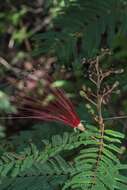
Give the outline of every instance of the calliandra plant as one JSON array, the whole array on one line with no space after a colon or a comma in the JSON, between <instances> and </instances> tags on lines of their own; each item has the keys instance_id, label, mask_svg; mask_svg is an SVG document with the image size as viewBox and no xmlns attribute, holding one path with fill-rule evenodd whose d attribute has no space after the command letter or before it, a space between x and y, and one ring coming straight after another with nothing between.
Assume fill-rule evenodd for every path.
<instances>
[{"instance_id":1,"label":"calliandra plant","mask_svg":"<svg viewBox=\"0 0 127 190\"><path fill-rule=\"evenodd\" d=\"M19 91L14 99L14 103L16 103L17 108L19 117L16 118L32 118L45 121L55 121L62 122L67 125L75 129L77 128L81 130L82 131L84 131L84 127L79 117L75 111L75 109L72 103L65 93L63 89L57 87L56 83L50 78L47 72L48 71L36 71L35 73L28 75L27 79L24 82L22 90Z\"/></svg>"},{"instance_id":2,"label":"calliandra plant","mask_svg":"<svg viewBox=\"0 0 127 190\"><path fill-rule=\"evenodd\" d=\"M103 68L101 64L103 54L98 56L90 62L89 71L89 78L96 88L92 90L92 89L86 86L82 86L81 94L89 103L89 105L93 105L95 108L92 112L89 108L97 125L86 123L85 128L87 129L82 133L65 133L61 135L58 134L52 137L48 140L43 140L43 147L38 147L30 138L30 145L20 152L12 152L14 149L10 152L1 153L0 160L0 175L2 183L0 186L0 190L8 189L9 190L19 189L19 183L22 189L29 189L31 190L49 187L57 189L66 190L127 190L127 176L125 175L127 170L127 164L121 162L121 156L125 151L122 146L125 135L118 131L114 127L106 125L105 119L110 119L103 116L103 106L109 102L112 93L116 93L116 88L118 84L117 80L113 85L105 83L105 79L112 74L120 74L124 70L114 70L113 68L109 69ZM70 115L70 109L72 113L72 104L70 105L69 101L64 92L58 88L58 84L56 82L52 82L51 78L45 73L37 71L32 75L27 77L25 81L24 85L19 85L20 87L25 85L25 87L21 88L16 97L17 101L17 107L20 114L27 118L30 116L42 119L41 114L44 108L47 109L53 104L52 108L54 112L46 111L43 113L53 114L56 116L55 111L57 105L60 111L58 115L63 113L64 116L68 118L63 112L62 110L66 108L68 114ZM72 125L72 114L71 117L71 121L67 124ZM67 103L63 108L63 100ZM77 123L73 124L73 126L78 125L79 119ZM19 136L14 140L17 141ZM49 186L53 182L53 186ZM20 145L18 142L18 149ZM51 121L55 118L50 119Z\"/></svg>"}]
</instances>

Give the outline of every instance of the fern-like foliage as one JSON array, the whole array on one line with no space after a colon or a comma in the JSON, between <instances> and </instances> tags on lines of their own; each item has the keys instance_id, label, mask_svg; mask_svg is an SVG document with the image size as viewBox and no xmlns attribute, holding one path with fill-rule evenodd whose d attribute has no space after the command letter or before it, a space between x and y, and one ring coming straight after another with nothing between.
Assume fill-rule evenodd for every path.
<instances>
[{"instance_id":1,"label":"fern-like foliage","mask_svg":"<svg viewBox=\"0 0 127 190\"><path fill-rule=\"evenodd\" d=\"M71 174L71 181L69 178L69 180L65 185L63 189L80 189L103 190L126 189L127 187L127 178L121 175L121 170L127 168L127 166L122 165L116 155L116 153L120 154L121 152L119 145L123 136L121 133L115 131L109 130L105 130L104 134L100 134L98 130L97 129L93 127L92 131L86 134L90 137L84 143L86 144L86 148L80 151L80 153L75 159L75 167L80 171L75 172ZM85 134L81 134L82 137Z\"/></svg>"},{"instance_id":2,"label":"fern-like foliage","mask_svg":"<svg viewBox=\"0 0 127 190\"><path fill-rule=\"evenodd\" d=\"M42 142L46 145L43 150L39 149L33 144L32 144L22 152L18 154L9 153L5 153L1 156L0 169L0 174L2 182L0 186L0 190L14 190L21 189L19 190L30 189L44 190L46 189L50 190L51 189L53 190L59 187L64 190L65 189L69 189L82 190L86 189L97 190L115 190L117 189L122 190L127 188L127 178L123 176L121 171L127 169L127 165L122 165L119 160L117 154L121 154L121 150L120 147L121 141L124 137L124 135L118 132L106 129L103 134L100 130L93 126L87 125L87 130L83 133L64 133L62 137L59 135L53 136L51 142L47 141L47 140ZM66 152L77 150L81 150L76 153L71 160L67 159Z\"/></svg>"},{"instance_id":3,"label":"fern-like foliage","mask_svg":"<svg viewBox=\"0 0 127 190\"><path fill-rule=\"evenodd\" d=\"M34 189L37 188L38 190L41 189L45 190L46 188L49 189L55 189L55 187L65 181L70 173L74 170L73 165L68 162L58 154L62 152L62 151L76 149L79 145L80 147L81 142L79 142L79 135L75 134L64 133L62 137L58 135L52 137L51 143L47 140L42 142L45 144L45 149L43 145L43 150L39 150L36 146L32 144L22 152L20 154L10 153L5 153L1 156L0 173L2 184L0 187L0 189L4 190L5 189L11 189L13 190L26 188L30 189ZM36 183L32 184L35 179ZM20 186L19 188L19 184L24 184Z\"/></svg>"},{"instance_id":4,"label":"fern-like foliage","mask_svg":"<svg viewBox=\"0 0 127 190\"><path fill-rule=\"evenodd\" d=\"M88 0L66 0L58 10L55 15L56 15L53 20L53 27L48 31L44 33L41 33L35 36L37 44L36 48L34 52L36 54L48 54L57 56L60 63L78 68L79 67L79 61L84 57L88 58L95 56L98 51L99 47L110 47L113 39L116 33L120 33L125 34L127 33L127 11L126 0L106 0L108 1L102 0L101 1L95 0L90 1Z\"/></svg>"}]
</instances>

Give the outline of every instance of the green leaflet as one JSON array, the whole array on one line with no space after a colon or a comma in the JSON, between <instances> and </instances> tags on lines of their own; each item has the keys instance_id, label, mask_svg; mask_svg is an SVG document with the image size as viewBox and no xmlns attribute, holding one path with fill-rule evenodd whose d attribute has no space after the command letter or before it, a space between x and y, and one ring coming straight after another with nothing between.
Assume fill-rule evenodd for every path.
<instances>
[{"instance_id":1,"label":"green leaflet","mask_svg":"<svg viewBox=\"0 0 127 190\"><path fill-rule=\"evenodd\" d=\"M80 163L82 163L82 162L87 164L91 163L89 164L95 164L96 163L96 159L92 158L88 158L84 160L81 160Z\"/></svg>"},{"instance_id":2,"label":"green leaflet","mask_svg":"<svg viewBox=\"0 0 127 190\"><path fill-rule=\"evenodd\" d=\"M114 165L112 161L109 157L107 157L104 155L102 155L101 160L102 163L103 161L103 164L107 164L104 166L106 167L110 165L112 168Z\"/></svg>"},{"instance_id":3,"label":"green leaflet","mask_svg":"<svg viewBox=\"0 0 127 190\"><path fill-rule=\"evenodd\" d=\"M114 137L121 138L123 139L124 138L124 134L121 133L116 131L110 130L105 130L105 132L106 134Z\"/></svg>"},{"instance_id":4,"label":"green leaflet","mask_svg":"<svg viewBox=\"0 0 127 190\"><path fill-rule=\"evenodd\" d=\"M115 187L116 189L121 190L126 190L127 188L127 184L122 183L118 182L116 182Z\"/></svg>"},{"instance_id":5,"label":"green leaflet","mask_svg":"<svg viewBox=\"0 0 127 190\"><path fill-rule=\"evenodd\" d=\"M63 141L62 142L63 146L66 145L69 139L69 133L64 133L63 136Z\"/></svg>"},{"instance_id":6,"label":"green leaflet","mask_svg":"<svg viewBox=\"0 0 127 190\"><path fill-rule=\"evenodd\" d=\"M36 159L38 157L39 153L39 152L37 148L34 144L31 144L31 150L33 154L33 158Z\"/></svg>"},{"instance_id":7,"label":"green leaflet","mask_svg":"<svg viewBox=\"0 0 127 190\"><path fill-rule=\"evenodd\" d=\"M86 164L85 160L84 162L77 162L75 163L75 167L78 173L79 170L79 172L82 171L91 171L93 167L93 165L91 163L87 164Z\"/></svg>"},{"instance_id":8,"label":"green leaflet","mask_svg":"<svg viewBox=\"0 0 127 190\"><path fill-rule=\"evenodd\" d=\"M10 163L5 167L2 168L4 169L0 171L1 176L7 176L8 173L14 165L14 163L12 162Z\"/></svg>"},{"instance_id":9,"label":"green leaflet","mask_svg":"<svg viewBox=\"0 0 127 190\"><path fill-rule=\"evenodd\" d=\"M31 156L29 157L28 157L22 161L21 170L22 171L26 170L26 169L31 167L33 164L34 160Z\"/></svg>"},{"instance_id":10,"label":"green leaflet","mask_svg":"<svg viewBox=\"0 0 127 190\"><path fill-rule=\"evenodd\" d=\"M92 186L91 190L107 190L106 186L98 179L96 180L96 184Z\"/></svg>"},{"instance_id":11,"label":"green leaflet","mask_svg":"<svg viewBox=\"0 0 127 190\"><path fill-rule=\"evenodd\" d=\"M62 190L68 189L68 188L72 186L72 187L79 188L80 188L81 185L90 184L91 184L91 182L90 178L86 177L82 177L84 178L77 178L73 180L72 178L72 180L68 182L64 185Z\"/></svg>"},{"instance_id":12,"label":"green leaflet","mask_svg":"<svg viewBox=\"0 0 127 190\"><path fill-rule=\"evenodd\" d=\"M106 147L111 150L112 150L120 154L122 153L121 149L116 146L117 145L111 144L104 144L104 147Z\"/></svg>"},{"instance_id":13,"label":"green leaflet","mask_svg":"<svg viewBox=\"0 0 127 190\"><path fill-rule=\"evenodd\" d=\"M98 147L96 148L87 148L80 151L80 153L84 153L85 155L85 153L98 152Z\"/></svg>"},{"instance_id":14,"label":"green leaflet","mask_svg":"<svg viewBox=\"0 0 127 190\"><path fill-rule=\"evenodd\" d=\"M121 143L121 141L119 139L107 136L104 136L104 139L110 142L117 143Z\"/></svg>"},{"instance_id":15,"label":"green leaflet","mask_svg":"<svg viewBox=\"0 0 127 190\"><path fill-rule=\"evenodd\" d=\"M105 175L105 177L102 175L104 174L100 175L102 174L98 174L98 177L99 179L104 185L107 189L114 190L114 188L113 179L111 175Z\"/></svg>"},{"instance_id":16,"label":"green leaflet","mask_svg":"<svg viewBox=\"0 0 127 190\"><path fill-rule=\"evenodd\" d=\"M74 181L76 177L76 180L78 178L82 178L86 179L87 177L90 178L88 177L93 177L93 172L91 171L87 171L89 172L83 172L77 173L77 175L73 177L73 179Z\"/></svg>"},{"instance_id":17,"label":"green leaflet","mask_svg":"<svg viewBox=\"0 0 127 190\"><path fill-rule=\"evenodd\" d=\"M60 170L64 172L65 174L65 172L69 173L67 172L73 168L70 167L72 166L68 164L62 157L58 155L57 157L56 155L54 159L57 161L57 166L58 166L62 169Z\"/></svg>"},{"instance_id":18,"label":"green leaflet","mask_svg":"<svg viewBox=\"0 0 127 190\"><path fill-rule=\"evenodd\" d=\"M54 161L53 159L50 159L48 162L50 166L54 172L54 173L61 174L61 171L58 166Z\"/></svg>"},{"instance_id":19,"label":"green leaflet","mask_svg":"<svg viewBox=\"0 0 127 190\"><path fill-rule=\"evenodd\" d=\"M86 140L86 142L85 140L83 144L86 145L99 145L100 142L98 140L94 141L96 140Z\"/></svg>"},{"instance_id":20,"label":"green leaflet","mask_svg":"<svg viewBox=\"0 0 127 190\"><path fill-rule=\"evenodd\" d=\"M53 146L57 146L61 144L62 144L62 138L58 135L56 135L52 137L52 142Z\"/></svg>"},{"instance_id":21,"label":"green leaflet","mask_svg":"<svg viewBox=\"0 0 127 190\"><path fill-rule=\"evenodd\" d=\"M117 166L119 170L127 170L127 164L120 164L120 162Z\"/></svg>"},{"instance_id":22,"label":"green leaflet","mask_svg":"<svg viewBox=\"0 0 127 190\"><path fill-rule=\"evenodd\" d=\"M78 156L75 160L75 161L79 162L77 161L84 159L82 160L89 158L97 158L98 154L94 153L88 153L86 154L82 154Z\"/></svg>"},{"instance_id":23,"label":"green leaflet","mask_svg":"<svg viewBox=\"0 0 127 190\"><path fill-rule=\"evenodd\" d=\"M126 184L127 186L127 177L122 175L117 175L115 179L120 182L122 182Z\"/></svg>"},{"instance_id":24,"label":"green leaflet","mask_svg":"<svg viewBox=\"0 0 127 190\"><path fill-rule=\"evenodd\" d=\"M104 156L105 155L116 163L119 163L120 162L116 156L110 151L104 148L103 151Z\"/></svg>"},{"instance_id":25,"label":"green leaflet","mask_svg":"<svg viewBox=\"0 0 127 190\"><path fill-rule=\"evenodd\" d=\"M15 167L11 173L11 177L16 177L18 174L20 170L20 165L18 164L16 164Z\"/></svg>"},{"instance_id":26,"label":"green leaflet","mask_svg":"<svg viewBox=\"0 0 127 190\"><path fill-rule=\"evenodd\" d=\"M7 157L10 161L14 161L14 159L18 156L15 154L10 152L8 153L9 152L5 153L4 152L3 159L7 159Z\"/></svg>"}]
</instances>

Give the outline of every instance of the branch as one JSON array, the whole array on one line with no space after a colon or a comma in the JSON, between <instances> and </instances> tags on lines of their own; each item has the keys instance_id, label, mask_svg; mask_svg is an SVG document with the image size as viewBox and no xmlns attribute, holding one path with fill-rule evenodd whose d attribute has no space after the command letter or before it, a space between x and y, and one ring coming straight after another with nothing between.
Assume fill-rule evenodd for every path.
<instances>
[{"instance_id":1,"label":"branch","mask_svg":"<svg viewBox=\"0 0 127 190\"><path fill-rule=\"evenodd\" d=\"M122 115L124 116L117 116L104 118L105 122L106 120L110 120L123 119L127 119L127 115Z\"/></svg>"}]
</instances>

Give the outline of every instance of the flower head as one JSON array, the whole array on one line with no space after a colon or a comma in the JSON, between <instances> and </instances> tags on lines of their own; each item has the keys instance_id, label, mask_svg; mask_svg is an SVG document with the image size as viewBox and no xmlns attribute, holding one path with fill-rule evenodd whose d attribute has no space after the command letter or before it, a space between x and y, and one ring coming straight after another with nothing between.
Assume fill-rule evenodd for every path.
<instances>
[{"instance_id":1,"label":"flower head","mask_svg":"<svg viewBox=\"0 0 127 190\"><path fill-rule=\"evenodd\" d=\"M58 121L70 126L73 128L78 128L83 131L84 131L84 126L82 125L79 117L75 111L73 104L62 89L57 87L52 81L51 76L50 78L47 72L47 71L37 71L33 74L28 76L28 77L25 83L25 88L24 86L23 92L17 95L17 107L20 114L21 115L27 118L28 117L37 119L45 121Z\"/></svg>"}]
</instances>

